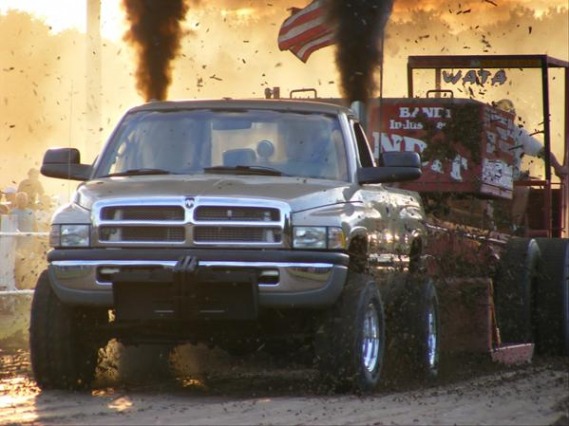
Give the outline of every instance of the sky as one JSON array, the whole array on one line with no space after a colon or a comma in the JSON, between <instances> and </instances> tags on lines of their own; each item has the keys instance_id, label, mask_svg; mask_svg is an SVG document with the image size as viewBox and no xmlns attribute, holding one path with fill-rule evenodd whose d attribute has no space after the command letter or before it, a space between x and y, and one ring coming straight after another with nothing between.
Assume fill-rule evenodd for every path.
<instances>
[{"instance_id":1,"label":"sky","mask_svg":"<svg viewBox=\"0 0 569 426\"><path fill-rule=\"evenodd\" d=\"M54 8L54 2L50 0L0 0L0 14L4 13L9 10L18 10L31 13L37 18L43 21L52 28L53 32L56 33L69 29L77 29L85 33L86 24L85 22L86 10L86 2L81 0L57 0L57 6ZM120 40L125 29L123 15L120 5L121 0L102 0L101 5L101 30L102 36L109 39Z\"/></svg>"},{"instance_id":2,"label":"sky","mask_svg":"<svg viewBox=\"0 0 569 426\"><path fill-rule=\"evenodd\" d=\"M52 0L0 0L0 15L8 10L19 10L31 13L39 19L43 20L56 32L74 28L84 32L86 27L85 22L86 2L79 0L58 0L55 8ZM501 14L498 10L491 11L492 7L510 5L517 5L532 8L538 17L549 8L568 8L568 0L463 0L454 2L453 6L447 6L449 10L464 11L475 9L479 9L481 13L488 15L489 8L492 14L485 19L497 19ZM120 40L126 28L123 16L123 12L120 6L121 0L101 0L101 30L103 37L113 40ZM395 19L404 19L405 13L409 10L420 8L424 10L435 10L441 6L442 0L396 0L394 4L394 10L393 15ZM247 9L253 10L255 5L266 3L261 0L233 0L234 4L241 4L242 15L247 15ZM286 2L292 7L302 7L309 3L309 0L291 0ZM226 0L227 5L231 5L231 0ZM480 5L488 7L481 10Z\"/></svg>"}]
</instances>

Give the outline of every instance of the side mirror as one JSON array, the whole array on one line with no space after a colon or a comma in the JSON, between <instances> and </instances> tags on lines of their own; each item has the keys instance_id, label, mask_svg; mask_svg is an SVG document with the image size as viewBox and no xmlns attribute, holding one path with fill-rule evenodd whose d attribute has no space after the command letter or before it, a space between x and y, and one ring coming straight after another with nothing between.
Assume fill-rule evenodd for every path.
<instances>
[{"instance_id":1,"label":"side mirror","mask_svg":"<svg viewBox=\"0 0 569 426\"><path fill-rule=\"evenodd\" d=\"M78 149L74 148L56 148L52 149L48 149L44 155L42 165L40 171L43 176L72 180L86 181L90 178L92 171L92 165L80 164L80 153Z\"/></svg>"},{"instance_id":2,"label":"side mirror","mask_svg":"<svg viewBox=\"0 0 569 426\"><path fill-rule=\"evenodd\" d=\"M382 183L401 182L419 179L422 175L421 166L421 159L419 154L415 152L407 152L393 151L380 154L377 167L368 167L359 169L357 173L359 184Z\"/></svg>"}]
</instances>

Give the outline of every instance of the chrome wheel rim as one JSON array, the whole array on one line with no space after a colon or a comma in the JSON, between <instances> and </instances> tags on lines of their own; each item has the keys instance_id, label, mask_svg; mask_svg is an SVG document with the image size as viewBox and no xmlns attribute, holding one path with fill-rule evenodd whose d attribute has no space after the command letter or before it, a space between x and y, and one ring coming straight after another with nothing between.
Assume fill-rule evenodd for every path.
<instances>
[{"instance_id":1,"label":"chrome wheel rim","mask_svg":"<svg viewBox=\"0 0 569 426\"><path fill-rule=\"evenodd\" d=\"M438 340L437 319L435 310L433 306L431 305L427 315L427 359L429 367L431 370L436 368L438 361L438 350L437 352L438 344Z\"/></svg>"},{"instance_id":2,"label":"chrome wheel rim","mask_svg":"<svg viewBox=\"0 0 569 426\"><path fill-rule=\"evenodd\" d=\"M365 368L368 372L373 373L378 369L379 363L379 357L381 344L380 337L380 328L379 319L376 307L371 301L367 307L364 317L362 335L362 361Z\"/></svg>"}]
</instances>

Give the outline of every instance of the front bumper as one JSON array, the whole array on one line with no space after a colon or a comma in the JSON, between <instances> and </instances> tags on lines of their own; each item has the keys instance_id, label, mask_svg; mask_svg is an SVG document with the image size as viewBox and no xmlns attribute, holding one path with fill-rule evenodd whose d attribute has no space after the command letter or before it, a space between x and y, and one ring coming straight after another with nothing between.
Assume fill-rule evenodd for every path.
<instances>
[{"instance_id":1,"label":"front bumper","mask_svg":"<svg viewBox=\"0 0 569 426\"><path fill-rule=\"evenodd\" d=\"M231 283L233 279L245 273L252 278L258 306L262 308L316 308L332 306L342 291L346 280L349 258L346 253L279 250L181 249L91 249L53 250L48 253L48 267L50 279L56 294L66 304L108 307L115 307L114 282L127 280L130 287L150 283L156 288L165 287L181 281L175 272L183 259L193 259L197 268L192 274L213 276L219 282ZM210 282L209 286L216 286L215 282Z\"/></svg>"}]
</instances>

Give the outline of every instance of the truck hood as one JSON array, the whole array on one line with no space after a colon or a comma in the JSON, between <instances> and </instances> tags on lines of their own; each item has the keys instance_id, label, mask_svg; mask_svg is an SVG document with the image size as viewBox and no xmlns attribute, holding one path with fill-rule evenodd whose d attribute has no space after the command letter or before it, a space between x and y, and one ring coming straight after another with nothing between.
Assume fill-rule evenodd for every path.
<instances>
[{"instance_id":1,"label":"truck hood","mask_svg":"<svg viewBox=\"0 0 569 426\"><path fill-rule=\"evenodd\" d=\"M293 211L305 210L325 205L348 202L346 194L351 193L349 184L345 182L315 179L292 177L218 175L206 174L208 175L178 176L139 176L106 178L89 181L78 187L76 202L83 207L90 210L94 202L100 200L130 200L175 198L198 197L202 196L213 197L224 197L244 199L255 199L278 200L288 203Z\"/></svg>"}]
</instances>

